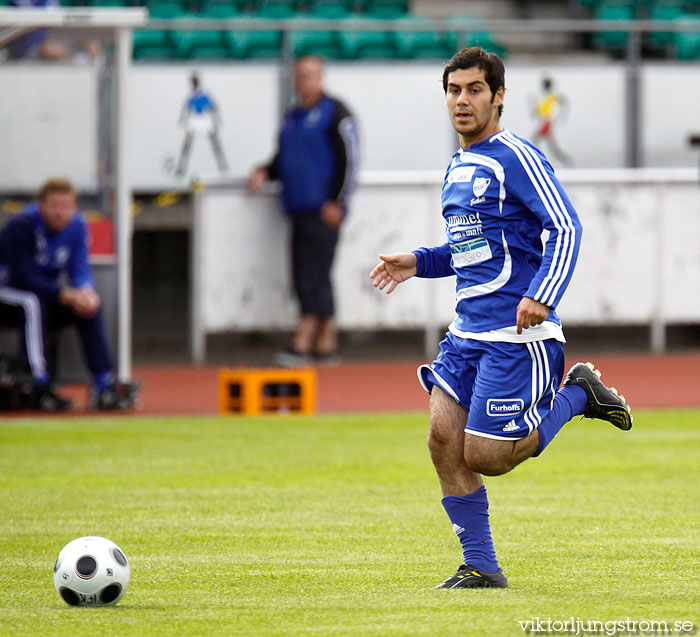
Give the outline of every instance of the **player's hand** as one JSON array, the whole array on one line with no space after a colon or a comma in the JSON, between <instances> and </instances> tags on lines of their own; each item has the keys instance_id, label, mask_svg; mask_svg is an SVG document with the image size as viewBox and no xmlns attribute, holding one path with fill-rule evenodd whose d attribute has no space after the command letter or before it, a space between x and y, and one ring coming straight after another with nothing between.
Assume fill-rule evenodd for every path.
<instances>
[{"instance_id":1,"label":"player's hand","mask_svg":"<svg viewBox=\"0 0 700 637\"><path fill-rule=\"evenodd\" d=\"M88 286L77 288L67 286L60 291L59 296L59 302L68 307L78 316L85 318L89 318L95 314L99 308L101 303L100 298L96 291L92 288Z\"/></svg>"},{"instance_id":2,"label":"player's hand","mask_svg":"<svg viewBox=\"0 0 700 637\"><path fill-rule=\"evenodd\" d=\"M76 298L77 293L77 289L69 286L66 286L61 289L59 293L58 298L59 303L68 307L72 308Z\"/></svg>"},{"instance_id":3,"label":"player's hand","mask_svg":"<svg viewBox=\"0 0 700 637\"><path fill-rule=\"evenodd\" d=\"M380 263L376 265L370 273L370 278L373 279L373 286L381 290L386 289L387 294L391 293L396 287L400 283L414 276L417 270L417 258L415 254L411 253L397 253L392 255L379 255Z\"/></svg>"},{"instance_id":4,"label":"player's hand","mask_svg":"<svg viewBox=\"0 0 700 637\"><path fill-rule=\"evenodd\" d=\"M77 288L73 302L71 306L76 315L84 318L88 318L92 316L96 313L100 306L101 301L99 296L95 290L88 286Z\"/></svg>"},{"instance_id":5,"label":"player's hand","mask_svg":"<svg viewBox=\"0 0 700 637\"><path fill-rule=\"evenodd\" d=\"M269 175L267 169L263 167L260 167L253 171L248 181L248 191L252 194L257 194L269 179Z\"/></svg>"},{"instance_id":6,"label":"player's hand","mask_svg":"<svg viewBox=\"0 0 700 637\"><path fill-rule=\"evenodd\" d=\"M341 224L344 217L344 212L342 206L338 203L334 201L328 201L323 206L320 213L321 219L326 226L333 229L337 229Z\"/></svg>"},{"instance_id":7,"label":"player's hand","mask_svg":"<svg viewBox=\"0 0 700 637\"><path fill-rule=\"evenodd\" d=\"M539 325L547 318L550 308L547 306L528 297L523 297L518 306L516 314L516 322L517 334L521 334L523 329Z\"/></svg>"}]
</instances>

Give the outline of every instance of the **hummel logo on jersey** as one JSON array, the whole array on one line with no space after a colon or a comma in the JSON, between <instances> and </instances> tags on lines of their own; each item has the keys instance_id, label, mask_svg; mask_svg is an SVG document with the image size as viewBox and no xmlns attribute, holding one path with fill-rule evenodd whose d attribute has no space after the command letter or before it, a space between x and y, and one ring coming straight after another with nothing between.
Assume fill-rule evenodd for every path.
<instances>
[{"instance_id":1,"label":"hummel logo on jersey","mask_svg":"<svg viewBox=\"0 0 700 637\"><path fill-rule=\"evenodd\" d=\"M477 198L482 196L487 190L491 180L490 178L478 177L474 179L473 188L473 193Z\"/></svg>"},{"instance_id":2,"label":"hummel logo on jersey","mask_svg":"<svg viewBox=\"0 0 700 637\"><path fill-rule=\"evenodd\" d=\"M518 429L519 428L517 424L516 425L515 420L511 420L503 427L503 431L506 432L514 431Z\"/></svg>"},{"instance_id":3,"label":"hummel logo on jersey","mask_svg":"<svg viewBox=\"0 0 700 637\"><path fill-rule=\"evenodd\" d=\"M465 531L466 530L462 527L456 524L453 524L453 530L457 536L458 535L459 535Z\"/></svg>"}]
</instances>

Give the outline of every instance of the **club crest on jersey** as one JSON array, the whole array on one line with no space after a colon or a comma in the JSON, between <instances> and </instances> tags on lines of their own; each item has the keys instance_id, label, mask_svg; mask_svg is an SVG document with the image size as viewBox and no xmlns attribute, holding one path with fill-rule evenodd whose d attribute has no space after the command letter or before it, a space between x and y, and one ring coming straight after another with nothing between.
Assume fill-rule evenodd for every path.
<instances>
[{"instance_id":1,"label":"club crest on jersey","mask_svg":"<svg viewBox=\"0 0 700 637\"><path fill-rule=\"evenodd\" d=\"M482 196L487 190L491 180L490 178L478 177L473 181L473 193L477 198Z\"/></svg>"},{"instance_id":2,"label":"club crest on jersey","mask_svg":"<svg viewBox=\"0 0 700 637\"><path fill-rule=\"evenodd\" d=\"M510 416L520 413L524 407L524 400L517 398L519 399L487 399L487 415L495 417Z\"/></svg>"}]
</instances>

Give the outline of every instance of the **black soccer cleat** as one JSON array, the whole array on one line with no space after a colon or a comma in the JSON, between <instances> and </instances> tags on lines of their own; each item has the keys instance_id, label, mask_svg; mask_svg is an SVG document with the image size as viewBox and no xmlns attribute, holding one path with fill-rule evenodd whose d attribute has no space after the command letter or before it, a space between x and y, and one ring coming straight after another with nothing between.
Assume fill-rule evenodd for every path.
<instances>
[{"instance_id":1,"label":"black soccer cleat","mask_svg":"<svg viewBox=\"0 0 700 637\"><path fill-rule=\"evenodd\" d=\"M572 366L567 375L563 385L577 385L583 388L588 398L586 409L583 414L584 417L605 420L622 430L628 430L632 428L633 418L630 408L626 403L624 396L620 396L614 387L607 388L600 379L601 374L590 362L584 363L579 362Z\"/></svg>"},{"instance_id":2,"label":"black soccer cleat","mask_svg":"<svg viewBox=\"0 0 700 637\"><path fill-rule=\"evenodd\" d=\"M507 588L508 584L507 579L500 568L494 573L488 573L470 565L462 564L456 573L441 583L434 587L446 589L457 588Z\"/></svg>"},{"instance_id":3,"label":"black soccer cleat","mask_svg":"<svg viewBox=\"0 0 700 637\"><path fill-rule=\"evenodd\" d=\"M61 412L70 410L73 406L72 400L63 397L56 393L54 389L49 385L35 387L32 399L32 407L37 410L47 412Z\"/></svg>"},{"instance_id":4,"label":"black soccer cleat","mask_svg":"<svg viewBox=\"0 0 700 637\"><path fill-rule=\"evenodd\" d=\"M91 391L89 401L89 409L101 411L125 411L140 407L139 391L143 384L142 380L132 382L115 384L108 387L99 392Z\"/></svg>"}]
</instances>

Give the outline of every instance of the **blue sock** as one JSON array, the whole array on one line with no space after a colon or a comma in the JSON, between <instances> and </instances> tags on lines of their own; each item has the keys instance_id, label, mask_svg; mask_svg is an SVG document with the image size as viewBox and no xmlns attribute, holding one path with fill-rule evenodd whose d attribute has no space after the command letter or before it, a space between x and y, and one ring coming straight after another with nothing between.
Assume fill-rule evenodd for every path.
<instances>
[{"instance_id":1,"label":"blue sock","mask_svg":"<svg viewBox=\"0 0 700 637\"><path fill-rule=\"evenodd\" d=\"M575 416L583 413L587 403L587 396L585 390L581 387L577 385L568 385L562 387L556 395L552 409L548 415L543 419L538 428L539 436L539 443L537 451L533 454L533 458L539 456L559 432L565 423L572 419Z\"/></svg>"},{"instance_id":2,"label":"blue sock","mask_svg":"<svg viewBox=\"0 0 700 637\"><path fill-rule=\"evenodd\" d=\"M465 563L480 569L488 573L496 572L499 567L492 539L489 521L487 492L483 484L477 491L466 496L447 496L442 499L442 503L457 535L462 545Z\"/></svg>"},{"instance_id":3,"label":"blue sock","mask_svg":"<svg viewBox=\"0 0 700 637\"><path fill-rule=\"evenodd\" d=\"M100 393L101 392L109 387L114 384L114 374L110 371L102 371L94 374L93 383L93 388L96 393Z\"/></svg>"},{"instance_id":4,"label":"blue sock","mask_svg":"<svg viewBox=\"0 0 700 637\"><path fill-rule=\"evenodd\" d=\"M48 373L44 373L34 379L34 383L36 387L44 387L49 384L50 380L50 377Z\"/></svg>"}]
</instances>

